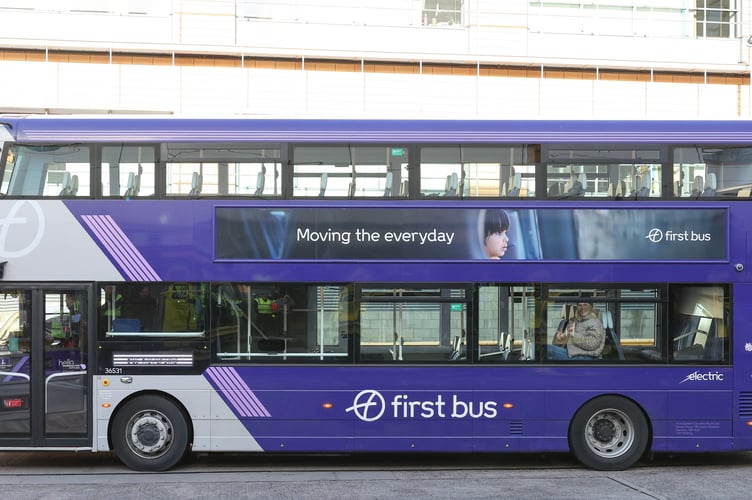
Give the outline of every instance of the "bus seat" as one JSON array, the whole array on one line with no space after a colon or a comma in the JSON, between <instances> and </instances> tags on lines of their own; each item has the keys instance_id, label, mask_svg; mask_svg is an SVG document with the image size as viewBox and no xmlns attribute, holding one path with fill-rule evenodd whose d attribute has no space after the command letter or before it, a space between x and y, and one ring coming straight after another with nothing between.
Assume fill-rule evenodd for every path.
<instances>
[{"instance_id":1,"label":"bus seat","mask_svg":"<svg viewBox=\"0 0 752 500\"><path fill-rule=\"evenodd\" d=\"M140 188L140 175L131 172L128 174L127 185L126 190L123 196L126 197L132 197L137 196Z\"/></svg>"},{"instance_id":2,"label":"bus seat","mask_svg":"<svg viewBox=\"0 0 752 500\"><path fill-rule=\"evenodd\" d=\"M573 175L572 178L571 184L566 194L569 195L579 196L583 196L586 190L587 181L587 177L584 172L577 175Z\"/></svg>"},{"instance_id":3,"label":"bus seat","mask_svg":"<svg viewBox=\"0 0 752 500\"><path fill-rule=\"evenodd\" d=\"M606 333L606 346L612 347L615 351L619 360L624 360L625 358L623 348L620 341L620 338L614 327L612 313L608 310L604 310L601 315L602 324Z\"/></svg>"},{"instance_id":4,"label":"bus seat","mask_svg":"<svg viewBox=\"0 0 752 500\"><path fill-rule=\"evenodd\" d=\"M650 174L646 172L646 173L642 175L639 179L638 184L639 187L637 193L637 197L649 197L650 195L651 183L651 179Z\"/></svg>"},{"instance_id":5,"label":"bus seat","mask_svg":"<svg viewBox=\"0 0 752 500\"><path fill-rule=\"evenodd\" d=\"M408 196L409 191L408 189L409 185L408 184L408 180L403 180L400 186L400 196L404 197Z\"/></svg>"},{"instance_id":6,"label":"bus seat","mask_svg":"<svg viewBox=\"0 0 752 500\"><path fill-rule=\"evenodd\" d=\"M71 174L67 171L63 173L62 188L58 196L71 196L71 187L72 183L71 178Z\"/></svg>"},{"instance_id":7,"label":"bus seat","mask_svg":"<svg viewBox=\"0 0 752 500\"><path fill-rule=\"evenodd\" d=\"M454 197L457 193L458 183L458 177L456 172L455 172L447 176L446 180L445 191L444 196L450 197Z\"/></svg>"},{"instance_id":8,"label":"bus seat","mask_svg":"<svg viewBox=\"0 0 752 500\"><path fill-rule=\"evenodd\" d=\"M392 172L387 172L385 178L385 184L383 196L386 197L391 197L392 190L393 176Z\"/></svg>"},{"instance_id":9,"label":"bus seat","mask_svg":"<svg viewBox=\"0 0 752 500\"><path fill-rule=\"evenodd\" d=\"M193 172L192 176L191 185L191 189L188 196L197 196L201 193L202 187L202 175L197 172Z\"/></svg>"},{"instance_id":10,"label":"bus seat","mask_svg":"<svg viewBox=\"0 0 752 500\"><path fill-rule=\"evenodd\" d=\"M560 183L558 182L553 182L548 189L547 195L550 197L553 196L559 196L561 193Z\"/></svg>"},{"instance_id":11,"label":"bus seat","mask_svg":"<svg viewBox=\"0 0 752 500\"><path fill-rule=\"evenodd\" d=\"M724 361L725 342L725 338L715 337L709 337L706 342L706 343L702 358L703 360L714 361Z\"/></svg>"},{"instance_id":12,"label":"bus seat","mask_svg":"<svg viewBox=\"0 0 752 500\"><path fill-rule=\"evenodd\" d=\"M71 191L71 196L76 196L79 185L79 180L77 175L72 175L71 178L71 187L70 185Z\"/></svg>"},{"instance_id":13,"label":"bus seat","mask_svg":"<svg viewBox=\"0 0 752 500\"><path fill-rule=\"evenodd\" d=\"M712 196L716 196L716 190L717 186L716 181L716 173L708 173L707 175L705 188L702 192L701 196L705 197Z\"/></svg>"},{"instance_id":14,"label":"bus seat","mask_svg":"<svg viewBox=\"0 0 752 500\"><path fill-rule=\"evenodd\" d=\"M510 179L509 183L510 185L510 189L508 195L510 197L520 197L521 181L521 173L515 173Z\"/></svg>"},{"instance_id":15,"label":"bus seat","mask_svg":"<svg viewBox=\"0 0 752 500\"><path fill-rule=\"evenodd\" d=\"M699 175L694 177L692 195L694 197L698 197L703 191L703 178Z\"/></svg>"},{"instance_id":16,"label":"bus seat","mask_svg":"<svg viewBox=\"0 0 752 500\"><path fill-rule=\"evenodd\" d=\"M261 169L257 175L257 180L256 189L253 196L261 196L263 193L265 185L265 181L266 167L262 165Z\"/></svg>"},{"instance_id":17,"label":"bus seat","mask_svg":"<svg viewBox=\"0 0 752 500\"><path fill-rule=\"evenodd\" d=\"M328 178L328 174L325 172L321 174L320 183L320 190L318 196L320 197L324 197L327 188Z\"/></svg>"}]
</instances>

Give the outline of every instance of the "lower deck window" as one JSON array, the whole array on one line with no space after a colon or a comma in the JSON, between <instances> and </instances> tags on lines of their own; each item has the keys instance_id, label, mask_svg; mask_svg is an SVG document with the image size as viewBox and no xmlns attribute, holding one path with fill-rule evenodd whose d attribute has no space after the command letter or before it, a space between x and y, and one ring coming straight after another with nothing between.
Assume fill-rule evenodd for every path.
<instances>
[{"instance_id":1,"label":"lower deck window","mask_svg":"<svg viewBox=\"0 0 752 500\"><path fill-rule=\"evenodd\" d=\"M102 285L100 291L98 339L108 342L147 341L154 343L172 341L209 343L213 360L226 363L283 362L369 363L390 364L425 363L531 364L577 362L640 364L730 364L730 286L722 285L679 284L673 285L594 285L502 284L428 285L211 283L119 283Z\"/></svg>"}]
</instances>

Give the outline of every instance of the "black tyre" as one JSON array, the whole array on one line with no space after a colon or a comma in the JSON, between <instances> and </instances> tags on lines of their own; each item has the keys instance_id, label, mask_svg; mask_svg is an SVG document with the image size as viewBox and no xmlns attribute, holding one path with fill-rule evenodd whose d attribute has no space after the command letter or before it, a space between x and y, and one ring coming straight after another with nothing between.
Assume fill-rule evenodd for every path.
<instances>
[{"instance_id":1,"label":"black tyre","mask_svg":"<svg viewBox=\"0 0 752 500\"><path fill-rule=\"evenodd\" d=\"M624 398L616 396L605 396L589 401L578 410L571 423L569 433L570 448L575 457L584 465L596 470L612 471L626 469L635 463L645 453L649 437L648 423L644 414L636 404Z\"/></svg>"},{"instance_id":2,"label":"black tyre","mask_svg":"<svg viewBox=\"0 0 752 500\"><path fill-rule=\"evenodd\" d=\"M181 461L187 453L190 440L188 426L184 413L172 402L166 398L154 395L147 395L133 399L120 408L114 418L111 430L113 447L118 457L124 464L132 469L142 471L163 471L171 468Z\"/></svg>"}]
</instances>

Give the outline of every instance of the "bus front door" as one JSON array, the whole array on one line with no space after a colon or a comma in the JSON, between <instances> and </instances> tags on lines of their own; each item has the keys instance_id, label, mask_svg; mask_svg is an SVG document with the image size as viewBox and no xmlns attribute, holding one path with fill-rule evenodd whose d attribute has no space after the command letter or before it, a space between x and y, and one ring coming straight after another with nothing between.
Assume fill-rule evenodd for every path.
<instances>
[{"instance_id":1,"label":"bus front door","mask_svg":"<svg viewBox=\"0 0 752 500\"><path fill-rule=\"evenodd\" d=\"M91 444L87 353L88 303L88 289L80 285L66 287L56 286L47 288L0 287L0 447L80 448Z\"/></svg>"}]
</instances>

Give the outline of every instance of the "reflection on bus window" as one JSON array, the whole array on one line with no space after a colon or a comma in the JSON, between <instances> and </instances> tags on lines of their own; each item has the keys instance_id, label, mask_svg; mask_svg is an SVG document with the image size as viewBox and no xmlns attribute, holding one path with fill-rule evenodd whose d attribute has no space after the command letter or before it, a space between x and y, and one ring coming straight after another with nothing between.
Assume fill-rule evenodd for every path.
<instances>
[{"instance_id":1,"label":"reflection on bus window","mask_svg":"<svg viewBox=\"0 0 752 500\"><path fill-rule=\"evenodd\" d=\"M717 286L674 286L672 294L672 312L671 325L673 336L672 341L673 357L674 361L689 361L695 363L708 363L729 362L729 347L726 317L729 307L728 294L725 287Z\"/></svg>"}]
</instances>

